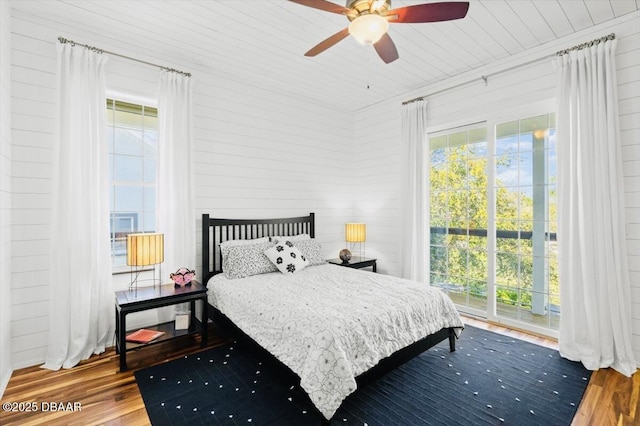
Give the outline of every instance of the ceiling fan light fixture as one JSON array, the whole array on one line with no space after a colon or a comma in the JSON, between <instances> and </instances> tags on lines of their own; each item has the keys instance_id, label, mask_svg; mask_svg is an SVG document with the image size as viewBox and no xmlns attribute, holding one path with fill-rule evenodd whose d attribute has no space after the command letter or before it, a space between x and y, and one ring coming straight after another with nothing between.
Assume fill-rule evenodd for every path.
<instances>
[{"instance_id":1,"label":"ceiling fan light fixture","mask_svg":"<svg viewBox=\"0 0 640 426\"><path fill-rule=\"evenodd\" d=\"M361 44L374 44L379 41L382 36L388 31L389 24L388 21L378 14L367 14L356 17L351 23L348 28L349 33Z\"/></svg>"}]
</instances>

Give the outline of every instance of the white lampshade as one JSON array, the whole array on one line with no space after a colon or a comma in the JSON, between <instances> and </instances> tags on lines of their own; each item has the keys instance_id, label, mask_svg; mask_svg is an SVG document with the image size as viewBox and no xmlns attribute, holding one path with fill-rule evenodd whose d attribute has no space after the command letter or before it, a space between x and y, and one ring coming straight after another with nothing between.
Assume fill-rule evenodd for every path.
<instances>
[{"instance_id":1,"label":"white lampshade","mask_svg":"<svg viewBox=\"0 0 640 426\"><path fill-rule=\"evenodd\" d=\"M361 243L366 241L366 224L362 223L347 223L345 226L345 240L348 242L357 243Z\"/></svg>"},{"instance_id":2,"label":"white lampshade","mask_svg":"<svg viewBox=\"0 0 640 426\"><path fill-rule=\"evenodd\" d=\"M140 233L136 234L127 234L127 265L132 266L146 266L158 264L164 262L164 235L160 233Z\"/></svg>"},{"instance_id":3,"label":"white lampshade","mask_svg":"<svg viewBox=\"0 0 640 426\"><path fill-rule=\"evenodd\" d=\"M354 19L350 24L348 28L349 33L359 42L363 44L374 44L379 41L382 36L387 32L389 25L388 21L378 14L368 14L366 15L362 15Z\"/></svg>"}]
</instances>

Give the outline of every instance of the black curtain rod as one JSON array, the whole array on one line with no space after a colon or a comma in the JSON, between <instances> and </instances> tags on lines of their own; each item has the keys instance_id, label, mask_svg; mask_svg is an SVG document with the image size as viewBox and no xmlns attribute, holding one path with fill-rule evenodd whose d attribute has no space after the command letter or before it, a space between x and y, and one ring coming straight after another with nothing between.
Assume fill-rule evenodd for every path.
<instances>
[{"instance_id":1,"label":"black curtain rod","mask_svg":"<svg viewBox=\"0 0 640 426\"><path fill-rule=\"evenodd\" d=\"M156 64L138 59L102 49L92 46L75 42L73 40L69 40L63 37L58 37L58 41L63 44L69 43L73 46L81 46L100 54L104 53L137 62L141 63L162 69L170 72L174 72L180 74L190 77L192 73L185 72L172 68Z\"/></svg>"}]
</instances>

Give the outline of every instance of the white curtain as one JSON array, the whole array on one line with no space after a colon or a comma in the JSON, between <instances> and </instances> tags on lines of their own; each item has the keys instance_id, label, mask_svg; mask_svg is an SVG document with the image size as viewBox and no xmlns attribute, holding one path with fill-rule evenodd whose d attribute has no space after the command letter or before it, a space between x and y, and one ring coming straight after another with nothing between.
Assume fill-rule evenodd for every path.
<instances>
[{"instance_id":1,"label":"white curtain","mask_svg":"<svg viewBox=\"0 0 640 426\"><path fill-rule=\"evenodd\" d=\"M610 366L628 377L636 371L632 347L630 288L625 241L625 228L621 150L618 132L618 122L615 53L616 41L612 40L560 56L556 61L558 84L557 136L558 146L558 238L562 309L559 334L559 348L562 356L575 361L581 361L590 371Z\"/></svg>"},{"instance_id":2,"label":"white curtain","mask_svg":"<svg viewBox=\"0 0 640 426\"><path fill-rule=\"evenodd\" d=\"M401 168L401 196L402 200L400 250L400 273L403 278L424 282L428 282L429 258L427 247L430 233L428 227L428 217L429 213L427 185L429 173L429 164L426 153L428 152L427 127L427 100L418 100L402 105L401 125L402 129L401 138L402 147Z\"/></svg>"},{"instance_id":3,"label":"white curtain","mask_svg":"<svg viewBox=\"0 0 640 426\"><path fill-rule=\"evenodd\" d=\"M165 283L170 272L174 272L181 267L196 269L196 219L193 195L192 160L192 101L191 78L178 72L163 71L160 78L158 101L159 150L158 161L157 224L158 232L164 233L165 255L164 265L167 269L162 278Z\"/></svg>"},{"instance_id":4,"label":"white curtain","mask_svg":"<svg viewBox=\"0 0 640 426\"><path fill-rule=\"evenodd\" d=\"M103 352L108 338L108 331L113 321L113 299L109 234L108 161L106 144L105 79L104 67L106 58L85 48L66 44L58 44L57 90L57 125L54 149L51 223L50 272L49 283L50 291L49 334L46 360L43 367L49 369L70 368L92 355Z\"/></svg>"}]
</instances>

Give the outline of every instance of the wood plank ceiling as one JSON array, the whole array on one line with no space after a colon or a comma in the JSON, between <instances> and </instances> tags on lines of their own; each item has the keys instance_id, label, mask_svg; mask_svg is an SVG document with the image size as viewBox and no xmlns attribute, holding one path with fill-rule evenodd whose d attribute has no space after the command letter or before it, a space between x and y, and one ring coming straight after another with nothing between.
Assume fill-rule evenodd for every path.
<instances>
[{"instance_id":1,"label":"wood plank ceiling","mask_svg":"<svg viewBox=\"0 0 640 426\"><path fill-rule=\"evenodd\" d=\"M26 14L38 16L60 23L63 29L69 23L97 35L95 40L76 40L88 44L108 40L108 46L97 46L196 73L206 72L293 93L302 98L350 111L435 83L508 57L640 9L640 0L471 0L467 18L457 21L422 24L392 24L389 31L399 51L400 59L390 64L383 64L371 46L360 45L349 37L315 58L307 58L302 55L314 45L348 25L346 17L306 7L283 0L131 0L110 1L96 0L12 0L12 10L15 16ZM393 8L429 2L413 0L392 0ZM74 34L59 34L72 40ZM196 70L188 67L201 66Z\"/></svg>"}]
</instances>

